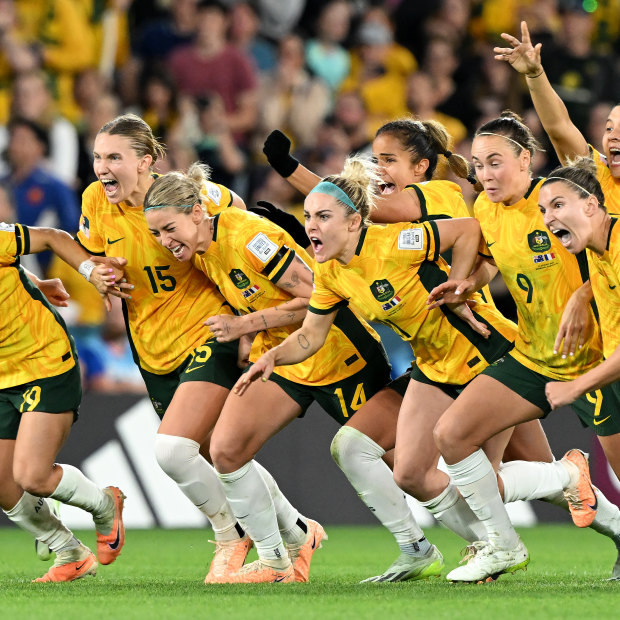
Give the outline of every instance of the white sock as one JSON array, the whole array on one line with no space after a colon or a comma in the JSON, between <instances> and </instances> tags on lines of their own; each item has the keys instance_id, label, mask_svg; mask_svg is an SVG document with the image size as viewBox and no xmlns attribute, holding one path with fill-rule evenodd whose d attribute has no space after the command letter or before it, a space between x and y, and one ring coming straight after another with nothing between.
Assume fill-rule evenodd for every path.
<instances>
[{"instance_id":1,"label":"white sock","mask_svg":"<svg viewBox=\"0 0 620 620\"><path fill-rule=\"evenodd\" d=\"M218 473L218 477L222 483L230 505L236 518L254 542L260 559L275 568L284 568L291 565L279 531L274 506L269 490L252 460L236 471L226 474Z\"/></svg>"},{"instance_id":2,"label":"white sock","mask_svg":"<svg viewBox=\"0 0 620 620\"><path fill-rule=\"evenodd\" d=\"M200 453L200 443L187 438L162 434L157 434L154 447L156 459L160 467L169 477L173 479L184 494L199 510L209 518L217 541L236 540L244 534L237 522L228 503L222 486L215 470Z\"/></svg>"},{"instance_id":3,"label":"white sock","mask_svg":"<svg viewBox=\"0 0 620 620\"><path fill-rule=\"evenodd\" d=\"M570 481L570 475L566 468L558 461L550 462L531 462L518 460L500 464L499 473L504 485L504 503L525 500L543 499L550 495L554 495L566 488Z\"/></svg>"},{"instance_id":4,"label":"white sock","mask_svg":"<svg viewBox=\"0 0 620 620\"><path fill-rule=\"evenodd\" d=\"M92 514L95 520L105 516L113 509L114 505L113 500L83 474L80 470L73 466L65 464L57 465L62 468L63 473L59 484L50 497L66 504L78 507Z\"/></svg>"},{"instance_id":5,"label":"white sock","mask_svg":"<svg viewBox=\"0 0 620 620\"><path fill-rule=\"evenodd\" d=\"M292 505L280 490L274 478L261 464L254 460L254 467L258 470L270 493L274 506L279 530L284 542L288 545L296 546L304 543L306 539L308 530L307 523L307 519L300 514Z\"/></svg>"},{"instance_id":6,"label":"white sock","mask_svg":"<svg viewBox=\"0 0 620 620\"><path fill-rule=\"evenodd\" d=\"M426 554L430 546L414 517L407 503L403 492L395 483L392 472L382 458L385 452L378 444L365 434L350 426L343 426L336 434L331 445L331 453L333 458L357 492L360 498L377 518L394 536L402 551L410 555Z\"/></svg>"},{"instance_id":7,"label":"white sock","mask_svg":"<svg viewBox=\"0 0 620 620\"><path fill-rule=\"evenodd\" d=\"M597 488L595 488L598 504L597 512L593 522L589 527L593 529L597 532L610 538L620 551L620 509L606 498L604 494ZM555 494L550 495L543 500L563 508L568 512L569 510L568 503L561 491Z\"/></svg>"},{"instance_id":8,"label":"white sock","mask_svg":"<svg viewBox=\"0 0 620 620\"><path fill-rule=\"evenodd\" d=\"M19 527L29 533L35 538L47 545L52 551L57 552L77 547L80 543L71 532L50 509L44 498L34 496L25 491L17 503L10 511L4 511L8 518Z\"/></svg>"},{"instance_id":9,"label":"white sock","mask_svg":"<svg viewBox=\"0 0 620 620\"><path fill-rule=\"evenodd\" d=\"M419 502L422 506L426 507L440 523L468 542L489 539L484 525L473 512L469 505L460 494L456 486L451 481L444 491L438 496L426 502Z\"/></svg>"},{"instance_id":10,"label":"white sock","mask_svg":"<svg viewBox=\"0 0 620 620\"><path fill-rule=\"evenodd\" d=\"M498 490L496 475L490 462L482 450L478 450L461 461L452 465L446 465L450 476L473 511L484 525L487 531L489 541L496 547L504 549L514 549L520 540L513 527Z\"/></svg>"}]
</instances>

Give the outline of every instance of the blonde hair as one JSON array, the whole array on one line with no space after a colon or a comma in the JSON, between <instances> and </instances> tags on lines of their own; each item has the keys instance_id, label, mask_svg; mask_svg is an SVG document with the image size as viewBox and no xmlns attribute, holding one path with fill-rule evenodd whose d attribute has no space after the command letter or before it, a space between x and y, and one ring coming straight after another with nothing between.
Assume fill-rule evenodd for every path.
<instances>
[{"instance_id":1,"label":"blonde hair","mask_svg":"<svg viewBox=\"0 0 620 620\"><path fill-rule=\"evenodd\" d=\"M344 191L356 207L356 210L340 201L349 216L357 212L361 215L363 224L367 227L371 223L369 218L371 211L376 207L376 185L380 181L380 177L377 166L371 162L368 158L360 156L351 156L346 159L343 170L340 174L325 177L323 181L332 183Z\"/></svg>"},{"instance_id":2,"label":"blonde hair","mask_svg":"<svg viewBox=\"0 0 620 620\"><path fill-rule=\"evenodd\" d=\"M190 213L194 204L203 204L201 194L205 185L210 179L211 169L205 164L198 162L194 162L185 173L178 171L173 171L159 177L155 180L147 192L144 201L143 210L161 207L171 207L181 213Z\"/></svg>"}]
</instances>

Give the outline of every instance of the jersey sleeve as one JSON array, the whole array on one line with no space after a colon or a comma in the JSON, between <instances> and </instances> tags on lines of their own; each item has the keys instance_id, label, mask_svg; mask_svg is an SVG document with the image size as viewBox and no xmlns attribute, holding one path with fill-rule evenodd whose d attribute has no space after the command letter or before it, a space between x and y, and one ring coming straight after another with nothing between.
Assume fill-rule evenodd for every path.
<instances>
[{"instance_id":1,"label":"jersey sleeve","mask_svg":"<svg viewBox=\"0 0 620 620\"><path fill-rule=\"evenodd\" d=\"M97 221L95 217L96 209L96 199L94 190L96 185L93 183L84 191L82 199L82 212L80 216L78 232L76 236L78 241L86 250L92 254L104 254L105 250L104 239L97 227Z\"/></svg>"},{"instance_id":2,"label":"jersey sleeve","mask_svg":"<svg viewBox=\"0 0 620 620\"><path fill-rule=\"evenodd\" d=\"M440 241L438 228L435 221L428 221L415 224L411 223L394 225L396 226L393 233L397 237L393 239L394 245L394 255L402 262L409 265L419 264L425 261L430 261L434 262L438 260L439 256Z\"/></svg>"},{"instance_id":3,"label":"jersey sleeve","mask_svg":"<svg viewBox=\"0 0 620 620\"><path fill-rule=\"evenodd\" d=\"M348 306L348 301L333 291L329 288L325 277L322 273L321 266L315 265L313 280L313 291L309 303L308 311L317 314L329 314L344 306Z\"/></svg>"},{"instance_id":4,"label":"jersey sleeve","mask_svg":"<svg viewBox=\"0 0 620 620\"><path fill-rule=\"evenodd\" d=\"M7 224L0 221L0 265L10 265L14 263L16 258L30 253L30 241L28 228L19 224Z\"/></svg>"},{"instance_id":5,"label":"jersey sleeve","mask_svg":"<svg viewBox=\"0 0 620 620\"><path fill-rule=\"evenodd\" d=\"M229 189L222 185L217 184L207 180L203 185L200 194L201 199L207 210L210 215L215 215L226 209L232 205L233 199L232 193Z\"/></svg>"},{"instance_id":6,"label":"jersey sleeve","mask_svg":"<svg viewBox=\"0 0 620 620\"><path fill-rule=\"evenodd\" d=\"M258 227L250 234L245 236L243 252L245 260L250 263L253 269L273 282L277 282L292 262L296 254L285 232L274 225L270 225L260 218L256 218L261 222L260 231Z\"/></svg>"}]
</instances>

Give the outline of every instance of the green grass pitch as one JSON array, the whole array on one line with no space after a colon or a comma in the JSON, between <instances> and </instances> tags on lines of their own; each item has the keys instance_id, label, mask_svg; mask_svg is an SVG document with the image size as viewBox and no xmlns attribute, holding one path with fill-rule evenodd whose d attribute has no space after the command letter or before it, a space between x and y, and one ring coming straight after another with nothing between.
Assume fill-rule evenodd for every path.
<instances>
[{"instance_id":1,"label":"green grass pitch","mask_svg":"<svg viewBox=\"0 0 620 620\"><path fill-rule=\"evenodd\" d=\"M547 525L520 531L532 557L528 571L501 577L498 582L481 586L447 583L444 575L458 563L462 542L448 531L434 527L427 531L428 538L440 547L447 562L443 577L429 581L392 584L358 584L361 579L382 572L399 553L390 535L380 527L325 527L330 537L315 555L309 584L231 585L204 586L203 582L214 547L208 543L211 531L168 530L129 531L122 555L113 565L99 568L98 576L66 584L32 584L30 580L44 573L49 565L37 559L31 538L16 529L0 529L0 617L4 619L89 619L112 618L158 620L162 618L206 618L210 620L251 618L322 619L387 620L404 618L439 619L567 619L574 618L605 619L620 618L620 581L607 581L616 558L615 545L602 536L567 525ZM94 550L94 532L77 533Z\"/></svg>"}]
</instances>

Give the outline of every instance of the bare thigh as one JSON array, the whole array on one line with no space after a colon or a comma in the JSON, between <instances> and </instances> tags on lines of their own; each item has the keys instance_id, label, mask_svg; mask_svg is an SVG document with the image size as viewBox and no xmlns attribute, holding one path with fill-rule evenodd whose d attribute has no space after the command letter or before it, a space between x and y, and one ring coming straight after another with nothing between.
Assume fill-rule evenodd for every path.
<instances>
[{"instance_id":1,"label":"bare thigh","mask_svg":"<svg viewBox=\"0 0 620 620\"><path fill-rule=\"evenodd\" d=\"M543 411L493 378L485 375L479 375L467 387L447 410L435 427L435 439L441 453L448 464L457 463L481 448L487 441L499 433L519 424L542 417Z\"/></svg>"},{"instance_id":2,"label":"bare thigh","mask_svg":"<svg viewBox=\"0 0 620 620\"><path fill-rule=\"evenodd\" d=\"M159 428L158 433L191 439L208 447L210 435L219 417L229 392L227 388L212 383L199 381L201 382L185 382L180 384L176 390L171 402L166 411ZM208 455L208 449L203 451Z\"/></svg>"},{"instance_id":3,"label":"bare thigh","mask_svg":"<svg viewBox=\"0 0 620 620\"><path fill-rule=\"evenodd\" d=\"M531 420L531 421L520 424L515 427L502 459L505 462L517 460L548 462L552 462L554 458L546 435L542 427L540 420Z\"/></svg>"},{"instance_id":4,"label":"bare thigh","mask_svg":"<svg viewBox=\"0 0 620 620\"><path fill-rule=\"evenodd\" d=\"M241 396L231 393L225 403L211 438L211 456L215 467L219 473L229 473L238 469L253 458L266 441L295 419L301 413L301 407L279 385L271 381L257 381L252 383L245 393Z\"/></svg>"},{"instance_id":5,"label":"bare thigh","mask_svg":"<svg viewBox=\"0 0 620 620\"><path fill-rule=\"evenodd\" d=\"M60 466L55 465L56 456L64 444L70 432L74 417L72 412L56 414L37 412L26 412L22 416L15 444L13 464L13 476L17 484L34 495L48 496L56 489L62 476L62 470Z\"/></svg>"},{"instance_id":6,"label":"bare thigh","mask_svg":"<svg viewBox=\"0 0 620 620\"><path fill-rule=\"evenodd\" d=\"M383 448L387 453L395 448L397 424L400 408L404 399L395 391L387 387L377 393L360 408L348 421L345 425L356 429L370 438Z\"/></svg>"},{"instance_id":7,"label":"bare thigh","mask_svg":"<svg viewBox=\"0 0 620 620\"><path fill-rule=\"evenodd\" d=\"M437 469L439 452L433 440L433 428L444 412L455 401L437 387L411 380L404 398L398 418L394 468L394 478L399 486L420 501L427 501L436 497L444 490L449 482L448 476Z\"/></svg>"}]
</instances>

